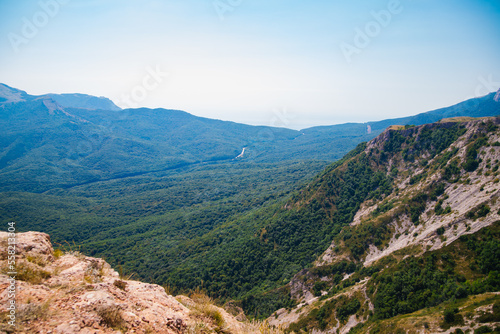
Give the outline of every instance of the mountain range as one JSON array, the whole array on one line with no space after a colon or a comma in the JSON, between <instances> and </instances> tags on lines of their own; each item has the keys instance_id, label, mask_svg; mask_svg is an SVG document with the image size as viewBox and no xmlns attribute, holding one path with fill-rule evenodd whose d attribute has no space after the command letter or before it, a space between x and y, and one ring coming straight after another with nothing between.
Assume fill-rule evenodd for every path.
<instances>
[{"instance_id":1,"label":"mountain range","mask_svg":"<svg viewBox=\"0 0 500 334\"><path fill-rule=\"evenodd\" d=\"M0 221L17 221L20 232L32 230L49 233L62 250L103 257L116 269L152 283L159 283L173 293L186 293L200 289L221 303L237 304L249 316L286 328L289 332L396 333L411 330L463 330L495 325L498 321L499 254L498 225L499 122L500 108L496 93L411 117L366 123L354 123L297 130L240 124L197 117L183 111L162 109L98 109L111 101L90 99L77 94L69 97L37 96L0 84L0 124L4 130L0 138Z\"/></svg>"},{"instance_id":2,"label":"mountain range","mask_svg":"<svg viewBox=\"0 0 500 334\"><path fill-rule=\"evenodd\" d=\"M220 161L230 161L241 153L245 147L245 160L272 163L286 161L315 160L331 162L339 159L361 142L372 139L390 125L401 124L419 125L437 121L443 118L461 116L494 116L498 114L498 105L494 100L495 92L480 98L472 99L447 108L440 109L410 117L365 123L353 123L309 128L299 131L273 127L253 126L198 117L179 110L155 109L142 108L121 110L108 99L79 94L50 94L39 96L32 96L22 91L0 83L1 128L5 130L0 138L0 190L20 190L32 192L43 192L55 187L65 187L198 164ZM38 170L32 173L33 165Z\"/></svg>"}]
</instances>

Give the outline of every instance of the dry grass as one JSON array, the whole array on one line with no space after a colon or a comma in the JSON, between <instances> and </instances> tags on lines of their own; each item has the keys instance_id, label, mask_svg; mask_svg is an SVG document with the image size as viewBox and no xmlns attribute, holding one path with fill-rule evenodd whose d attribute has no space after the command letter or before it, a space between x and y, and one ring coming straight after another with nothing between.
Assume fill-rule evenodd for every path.
<instances>
[{"instance_id":1,"label":"dry grass","mask_svg":"<svg viewBox=\"0 0 500 334\"><path fill-rule=\"evenodd\" d=\"M284 333L284 329L280 326L278 327L272 326L266 321L251 321L253 322L248 322L244 324L242 332L242 334L258 333L263 334L282 334Z\"/></svg>"},{"instance_id":2,"label":"dry grass","mask_svg":"<svg viewBox=\"0 0 500 334\"><path fill-rule=\"evenodd\" d=\"M215 330L221 332L225 324L225 320L223 316L218 307L215 306L213 299L199 291L191 293L190 297L194 302L192 313L196 316L208 319L216 327Z\"/></svg>"},{"instance_id":3,"label":"dry grass","mask_svg":"<svg viewBox=\"0 0 500 334\"><path fill-rule=\"evenodd\" d=\"M51 315L51 311L49 310L49 306L52 300L49 300L41 304L37 304L28 302L27 304L20 304L17 309L16 318L16 325L14 326L9 325L7 322L13 320L8 317L8 312L0 313L0 333L26 333L24 326L26 324L35 321L44 321L49 319Z\"/></svg>"},{"instance_id":4,"label":"dry grass","mask_svg":"<svg viewBox=\"0 0 500 334\"><path fill-rule=\"evenodd\" d=\"M47 271L40 268L36 265L19 261L16 265L17 276L15 277L19 280L27 282L33 284L40 284L45 280L51 277L51 273ZM4 269L4 273L7 270L7 269Z\"/></svg>"},{"instance_id":5,"label":"dry grass","mask_svg":"<svg viewBox=\"0 0 500 334\"><path fill-rule=\"evenodd\" d=\"M126 332L127 328L126 323L122 316L121 310L117 306L109 305L104 305L106 306L101 306L96 309L96 312L101 319L103 323L107 326L116 330L120 330Z\"/></svg>"},{"instance_id":6,"label":"dry grass","mask_svg":"<svg viewBox=\"0 0 500 334\"><path fill-rule=\"evenodd\" d=\"M213 330L203 322L197 322L193 324L188 328L188 333L191 334L204 334L213 333Z\"/></svg>"},{"instance_id":7,"label":"dry grass","mask_svg":"<svg viewBox=\"0 0 500 334\"><path fill-rule=\"evenodd\" d=\"M126 282L122 280L115 280L112 284L120 289L125 291L125 290L127 286L127 282Z\"/></svg>"},{"instance_id":8,"label":"dry grass","mask_svg":"<svg viewBox=\"0 0 500 334\"><path fill-rule=\"evenodd\" d=\"M85 281L90 284L102 282L102 278L104 274L104 271L103 264L96 261L92 261L85 271L84 278Z\"/></svg>"},{"instance_id":9,"label":"dry grass","mask_svg":"<svg viewBox=\"0 0 500 334\"><path fill-rule=\"evenodd\" d=\"M187 330L188 333L196 334L217 333L250 334L250 333L273 334L280 334L284 333L283 328L271 326L267 321L251 321L239 322L241 329L230 327L230 322L225 320L220 308L214 305L214 300L202 292L198 290L190 294L191 301L187 301L180 298L177 299L191 310L191 315L198 320L191 324Z\"/></svg>"},{"instance_id":10,"label":"dry grass","mask_svg":"<svg viewBox=\"0 0 500 334\"><path fill-rule=\"evenodd\" d=\"M53 254L56 259L57 259L64 255L64 252L60 249L55 249L54 252L54 254Z\"/></svg>"},{"instance_id":11,"label":"dry grass","mask_svg":"<svg viewBox=\"0 0 500 334\"><path fill-rule=\"evenodd\" d=\"M49 314L49 307L50 301L40 304L28 303L30 304L21 305L18 310L17 316L19 321L24 322L29 321L40 320L44 320L48 318Z\"/></svg>"},{"instance_id":12,"label":"dry grass","mask_svg":"<svg viewBox=\"0 0 500 334\"><path fill-rule=\"evenodd\" d=\"M73 243L71 244L67 241L63 241L63 243L54 243L56 244L58 248L57 250L59 250L63 253L71 254L80 253L81 255L81 245L77 245L73 240Z\"/></svg>"},{"instance_id":13,"label":"dry grass","mask_svg":"<svg viewBox=\"0 0 500 334\"><path fill-rule=\"evenodd\" d=\"M401 130L405 129L405 126L403 125L392 125L387 129L392 130Z\"/></svg>"},{"instance_id":14,"label":"dry grass","mask_svg":"<svg viewBox=\"0 0 500 334\"><path fill-rule=\"evenodd\" d=\"M445 118L439 121L440 123L455 122L466 122L475 120L478 118L468 117L452 117L450 118Z\"/></svg>"},{"instance_id":15,"label":"dry grass","mask_svg":"<svg viewBox=\"0 0 500 334\"><path fill-rule=\"evenodd\" d=\"M45 267L47 264L48 263L46 258L42 256L36 255L27 255L26 258L27 261L37 265L41 267Z\"/></svg>"}]
</instances>

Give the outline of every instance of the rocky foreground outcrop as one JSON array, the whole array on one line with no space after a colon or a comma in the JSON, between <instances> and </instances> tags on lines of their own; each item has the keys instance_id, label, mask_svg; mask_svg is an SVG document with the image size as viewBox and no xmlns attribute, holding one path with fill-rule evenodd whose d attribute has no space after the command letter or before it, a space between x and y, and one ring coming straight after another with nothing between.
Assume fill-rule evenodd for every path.
<instances>
[{"instance_id":1,"label":"rocky foreground outcrop","mask_svg":"<svg viewBox=\"0 0 500 334\"><path fill-rule=\"evenodd\" d=\"M37 232L16 233L16 307L15 314L7 309L10 304L9 289L11 282L8 263L8 234L0 231L0 312L1 318L0 333L51 333L55 334L86 333L204 333L218 332L247 333L254 332L258 325L241 322L223 309L212 304L210 299L202 294L194 295L190 298L183 296L174 297L167 294L164 288L158 285L123 279L102 259L85 256L78 252L54 252L49 235ZM9 323L12 319L11 314L15 315L15 326Z\"/></svg>"}]
</instances>

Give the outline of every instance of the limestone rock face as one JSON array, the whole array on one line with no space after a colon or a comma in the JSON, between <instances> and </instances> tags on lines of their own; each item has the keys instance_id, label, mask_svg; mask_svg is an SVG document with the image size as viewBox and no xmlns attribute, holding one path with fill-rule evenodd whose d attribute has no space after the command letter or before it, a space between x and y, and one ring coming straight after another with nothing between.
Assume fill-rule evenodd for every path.
<instances>
[{"instance_id":1,"label":"limestone rock face","mask_svg":"<svg viewBox=\"0 0 500 334\"><path fill-rule=\"evenodd\" d=\"M242 324L228 313L214 305L210 305L211 314L219 312L223 320L215 321L204 313L202 307L188 297L176 298L166 293L165 289L158 285L129 280L121 280L118 275L105 260L85 256L77 252L69 252L65 254L55 253L48 234L36 232L16 233L16 327L9 325L4 318L0 324L0 333L49 333L58 334L81 333L175 333L191 332L193 328L204 328L207 333L217 330L241 332ZM0 231L0 313L6 313L9 300L8 289L11 280L8 275L7 258L8 234Z\"/></svg>"}]
</instances>

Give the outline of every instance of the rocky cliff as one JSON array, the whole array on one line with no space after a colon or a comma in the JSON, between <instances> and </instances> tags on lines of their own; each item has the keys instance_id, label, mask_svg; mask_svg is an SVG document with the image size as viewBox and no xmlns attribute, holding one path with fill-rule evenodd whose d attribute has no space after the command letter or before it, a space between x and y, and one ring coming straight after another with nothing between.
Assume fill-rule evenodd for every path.
<instances>
[{"instance_id":1,"label":"rocky cliff","mask_svg":"<svg viewBox=\"0 0 500 334\"><path fill-rule=\"evenodd\" d=\"M215 306L209 298L200 293L193 293L191 297L179 296L175 298L167 293L163 287L123 278L103 259L88 257L74 251L63 252L53 249L49 235L37 232L16 233L16 252L15 275L16 279L15 302L15 312L10 312L8 308L10 304L9 288L11 284L8 254L8 234L0 231L0 267L2 271L0 275L0 313L2 320L0 327L0 333L51 333L55 334L84 333L207 333L217 332L246 333L256 332L261 324L251 324L242 322L222 308ZM14 318L16 326L9 324Z\"/></svg>"}]
</instances>

